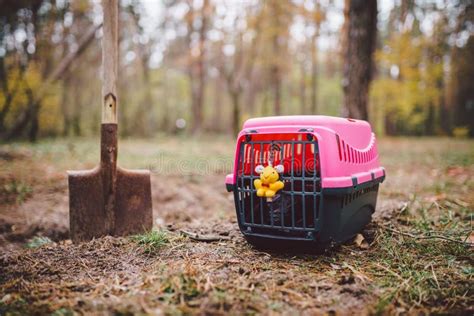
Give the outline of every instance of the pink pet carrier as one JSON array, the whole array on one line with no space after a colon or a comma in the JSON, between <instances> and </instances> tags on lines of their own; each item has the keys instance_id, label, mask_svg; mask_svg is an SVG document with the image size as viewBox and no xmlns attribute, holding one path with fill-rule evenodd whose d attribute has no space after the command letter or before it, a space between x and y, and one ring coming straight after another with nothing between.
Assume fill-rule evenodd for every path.
<instances>
[{"instance_id":1,"label":"pink pet carrier","mask_svg":"<svg viewBox=\"0 0 474 316\"><path fill-rule=\"evenodd\" d=\"M233 191L239 227L246 239L257 247L272 248L282 248L302 245L317 249L323 249L333 244L341 243L353 237L369 223L376 206L378 187L385 177L385 170L379 163L375 136L368 122L359 120L322 116L283 116L250 119L244 123L243 130L238 134L233 173L226 176L226 185L228 192Z\"/></svg>"}]
</instances>

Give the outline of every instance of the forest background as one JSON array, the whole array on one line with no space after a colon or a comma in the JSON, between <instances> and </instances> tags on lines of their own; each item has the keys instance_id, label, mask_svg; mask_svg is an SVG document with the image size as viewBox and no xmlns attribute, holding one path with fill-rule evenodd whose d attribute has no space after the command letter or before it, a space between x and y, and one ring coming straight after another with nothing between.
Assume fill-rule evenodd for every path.
<instances>
[{"instance_id":1,"label":"forest background","mask_svg":"<svg viewBox=\"0 0 474 316\"><path fill-rule=\"evenodd\" d=\"M362 5L366 13L350 15L350 1L334 0L315 1L199 0L122 0L120 4L119 126L121 135L145 137L161 133L236 133L244 120L254 116L305 114L339 115L367 119L372 123L378 135L437 135L474 136L474 6L471 1L416 0L372 1ZM89 136L98 134L100 118L102 9L99 0L48 0L14 1L2 0L0 20L0 137L3 141L62 136ZM349 57L355 55L351 41L359 41L357 49L366 50L368 67L361 88L351 75L352 66L364 58L351 61ZM352 28L349 16L365 23L370 40L361 41ZM351 92L362 95L361 106L365 111L351 111Z\"/></svg>"}]
</instances>

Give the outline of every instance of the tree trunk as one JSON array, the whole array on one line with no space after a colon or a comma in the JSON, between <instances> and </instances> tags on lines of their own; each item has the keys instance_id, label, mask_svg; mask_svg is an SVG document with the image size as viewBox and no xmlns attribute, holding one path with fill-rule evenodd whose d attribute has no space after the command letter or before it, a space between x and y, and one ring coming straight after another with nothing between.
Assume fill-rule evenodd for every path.
<instances>
[{"instance_id":1,"label":"tree trunk","mask_svg":"<svg viewBox=\"0 0 474 316\"><path fill-rule=\"evenodd\" d=\"M441 101L440 110L440 125L442 130L445 135L449 135L451 134L452 126L452 119L451 115L452 113L448 107L443 94L443 97Z\"/></svg>"},{"instance_id":2,"label":"tree trunk","mask_svg":"<svg viewBox=\"0 0 474 316\"><path fill-rule=\"evenodd\" d=\"M280 68L279 64L280 60L280 52L278 40L278 34L273 35L273 50L275 55L272 67L270 72L273 85L273 107L275 115L281 115L281 87Z\"/></svg>"},{"instance_id":3,"label":"tree trunk","mask_svg":"<svg viewBox=\"0 0 474 316\"><path fill-rule=\"evenodd\" d=\"M220 73L215 83L214 96L214 107L213 124L210 128L216 132L220 132L221 131L222 121L222 114L223 98L223 94L225 87L223 83L224 79Z\"/></svg>"},{"instance_id":4,"label":"tree trunk","mask_svg":"<svg viewBox=\"0 0 474 316\"><path fill-rule=\"evenodd\" d=\"M198 59L196 63L196 72L197 82L193 88L192 86L193 91L192 95L193 99L194 99L192 103L193 109L193 132L200 132L202 128L203 118L203 108L205 89L206 72L205 71L205 58L206 54L205 49L207 27L208 29L209 9L210 5L209 0L204 0L202 7L201 14L201 25L199 31L199 54Z\"/></svg>"},{"instance_id":5,"label":"tree trunk","mask_svg":"<svg viewBox=\"0 0 474 316\"><path fill-rule=\"evenodd\" d=\"M68 73L62 82L61 108L63 119L63 128L62 135L64 136L68 136L71 125L71 117L70 113L71 107L70 101L71 103L70 93L69 89L72 87L71 82L71 75L72 74Z\"/></svg>"},{"instance_id":6,"label":"tree trunk","mask_svg":"<svg viewBox=\"0 0 474 316\"><path fill-rule=\"evenodd\" d=\"M138 43L137 48L138 54L142 71L143 86L145 90L143 98L140 99L140 103L138 109L137 118L135 121L136 126L135 129L141 136L151 136L156 130L156 122L155 115L153 108L152 88L150 82L150 72L149 63L151 55L151 50L146 44ZM143 34L144 30L140 25L140 16L133 4L128 7L128 10L135 24L135 31L139 34Z\"/></svg>"},{"instance_id":7,"label":"tree trunk","mask_svg":"<svg viewBox=\"0 0 474 316\"><path fill-rule=\"evenodd\" d=\"M82 110L81 112L81 100L83 100L81 97L81 90L79 89L74 89L73 97L73 101L72 118L70 118L70 122L72 125L73 136L81 136L82 134L81 125L80 123ZM82 86L80 81L77 76L73 78L74 86L78 87Z\"/></svg>"},{"instance_id":8,"label":"tree trunk","mask_svg":"<svg viewBox=\"0 0 474 316\"><path fill-rule=\"evenodd\" d=\"M450 77L447 84L449 93L447 96L447 107L452 114L451 122L454 129L459 128L469 128L470 136L474 138L474 90L471 85L474 81L474 63L471 62L474 60L474 37L470 36L463 47L453 46L451 52ZM468 29L468 21L474 20L474 4L468 4L457 17L455 32L459 33Z\"/></svg>"},{"instance_id":9,"label":"tree trunk","mask_svg":"<svg viewBox=\"0 0 474 316\"><path fill-rule=\"evenodd\" d=\"M156 125L155 114L153 110L153 102L152 91L150 81L150 77L148 65L148 61L147 64L143 65L144 71L144 83L146 87L144 100L146 111L150 114L146 119L146 123L145 121L146 127L145 132L146 136L152 136L156 131Z\"/></svg>"},{"instance_id":10,"label":"tree trunk","mask_svg":"<svg viewBox=\"0 0 474 316\"><path fill-rule=\"evenodd\" d=\"M15 81L12 88L9 89L7 70L5 67L5 58L1 57L0 60L0 84L3 91L4 99L3 105L0 110L0 135L2 135L6 130L5 122L5 118L8 114L11 108L14 99L16 95L20 89L20 85L23 81L25 71L27 66L20 63L19 68L19 77Z\"/></svg>"},{"instance_id":11,"label":"tree trunk","mask_svg":"<svg viewBox=\"0 0 474 316\"><path fill-rule=\"evenodd\" d=\"M311 43L311 114L317 114L317 60L317 46L316 48L317 42L317 33L315 33L312 38Z\"/></svg>"},{"instance_id":12,"label":"tree trunk","mask_svg":"<svg viewBox=\"0 0 474 316\"><path fill-rule=\"evenodd\" d=\"M455 66L455 79L457 84L454 86L455 102L455 125L459 127L467 127L470 132L470 136L474 138L474 90L471 85L474 81L474 68L472 61L474 58L474 37L471 36L465 46L461 48L457 47L454 49L457 51L455 55L458 59ZM474 7L471 11L471 16L474 16Z\"/></svg>"},{"instance_id":13,"label":"tree trunk","mask_svg":"<svg viewBox=\"0 0 474 316\"><path fill-rule=\"evenodd\" d=\"M0 111L0 134L1 134L5 131L5 127L4 124L5 118L9 112L15 96L19 89L20 84L23 80L23 75L24 71L22 69L20 75L20 76L16 81L13 88L12 88L9 92L7 88L4 89L5 99L2 107Z\"/></svg>"},{"instance_id":14,"label":"tree trunk","mask_svg":"<svg viewBox=\"0 0 474 316\"><path fill-rule=\"evenodd\" d=\"M232 125L234 134L237 135L240 129L240 93L238 92L233 92L231 93L232 99L232 105L233 119L233 123Z\"/></svg>"},{"instance_id":15,"label":"tree trunk","mask_svg":"<svg viewBox=\"0 0 474 316\"><path fill-rule=\"evenodd\" d=\"M6 140L10 140L18 136L23 133L23 132L28 125L28 121L29 123L31 118L35 107L36 107L34 98L32 90L28 87L24 90L27 96L28 102L27 108L22 112L20 116L15 123L15 124L5 137Z\"/></svg>"},{"instance_id":16,"label":"tree trunk","mask_svg":"<svg viewBox=\"0 0 474 316\"><path fill-rule=\"evenodd\" d=\"M430 103L428 107L428 109L425 124L425 134L428 135L434 135L435 133L435 109L435 105L432 103Z\"/></svg>"},{"instance_id":17,"label":"tree trunk","mask_svg":"<svg viewBox=\"0 0 474 316\"><path fill-rule=\"evenodd\" d=\"M173 113L175 117L172 117L171 117L169 109L169 104L168 106L170 96L168 96L169 90L168 92L167 83L164 83L164 87L162 97L161 108L162 110L161 123L159 127L159 130L164 131L164 132L173 131L175 127L175 122L171 122L173 118L176 120L176 118L180 116L179 115L178 113Z\"/></svg>"},{"instance_id":18,"label":"tree trunk","mask_svg":"<svg viewBox=\"0 0 474 316\"><path fill-rule=\"evenodd\" d=\"M385 128L385 134L391 136L396 135L397 130L395 121L394 116L394 115L390 113L385 115L385 120L384 124Z\"/></svg>"},{"instance_id":19,"label":"tree trunk","mask_svg":"<svg viewBox=\"0 0 474 316\"><path fill-rule=\"evenodd\" d=\"M306 114L306 73L305 69L304 60L302 60L300 66L300 87L299 91L300 99L300 114Z\"/></svg>"},{"instance_id":20,"label":"tree trunk","mask_svg":"<svg viewBox=\"0 0 474 316\"><path fill-rule=\"evenodd\" d=\"M39 130L39 104L34 104L31 119L31 123L28 135L30 142L36 142Z\"/></svg>"},{"instance_id":21,"label":"tree trunk","mask_svg":"<svg viewBox=\"0 0 474 316\"><path fill-rule=\"evenodd\" d=\"M346 2L348 6L345 11L347 21L345 38L344 67L343 72L344 108L347 115L352 118L368 120L368 94L374 66L372 57L375 48L377 15L377 0L351 0Z\"/></svg>"},{"instance_id":22,"label":"tree trunk","mask_svg":"<svg viewBox=\"0 0 474 316\"><path fill-rule=\"evenodd\" d=\"M6 141L19 136L27 126L28 120L30 120L32 124L28 133L31 140L34 139L39 129L38 120L37 116L38 116L41 106L41 102L51 84L53 83L64 75L71 65L82 53L92 41L95 37L95 32L102 26L101 24L96 26L91 27L79 41L78 47L75 51L71 52L64 58L57 65L45 79L43 84L39 88L35 96L33 96L29 106L15 122L12 128L5 137Z\"/></svg>"},{"instance_id":23,"label":"tree trunk","mask_svg":"<svg viewBox=\"0 0 474 316\"><path fill-rule=\"evenodd\" d=\"M274 106L274 114L278 116L279 115L281 115L281 82L279 72L279 67L276 65L274 65L271 72L272 76L273 86Z\"/></svg>"}]
</instances>

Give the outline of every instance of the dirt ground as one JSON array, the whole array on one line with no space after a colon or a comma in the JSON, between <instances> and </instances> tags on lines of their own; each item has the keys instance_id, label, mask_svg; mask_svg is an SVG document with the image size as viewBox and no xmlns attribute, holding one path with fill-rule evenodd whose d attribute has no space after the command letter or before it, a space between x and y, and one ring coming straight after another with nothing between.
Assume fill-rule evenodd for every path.
<instances>
[{"instance_id":1,"label":"dirt ground","mask_svg":"<svg viewBox=\"0 0 474 316\"><path fill-rule=\"evenodd\" d=\"M79 244L72 244L68 237L68 193L65 170L91 168L98 159L98 145L92 140L51 140L32 145L24 143L0 145L0 314L144 314L312 314L439 313L474 314L474 266L472 222L474 199L474 141L443 139L382 139L379 146L382 164L387 168L387 180L382 184L374 220L362 233L364 241L342 245L323 254L278 254L259 251L247 244L238 229L232 195L224 190L224 175L230 171L234 144L233 139L205 137L194 139L159 137L152 140L123 140L120 144L119 163L126 167L153 169L152 188L155 227L166 239L160 246L150 250L146 242L138 242L136 238L102 238ZM182 231L217 237L213 242L196 241L183 235Z\"/></svg>"}]
</instances>

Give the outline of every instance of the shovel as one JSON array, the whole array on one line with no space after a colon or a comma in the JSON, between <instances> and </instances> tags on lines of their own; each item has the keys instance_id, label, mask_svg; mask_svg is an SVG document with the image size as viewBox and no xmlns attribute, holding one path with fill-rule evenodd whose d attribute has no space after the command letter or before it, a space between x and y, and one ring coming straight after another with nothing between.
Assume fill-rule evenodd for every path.
<instances>
[{"instance_id":1,"label":"shovel","mask_svg":"<svg viewBox=\"0 0 474 316\"><path fill-rule=\"evenodd\" d=\"M70 214L70 234L73 241L82 241L106 235L120 236L140 233L152 229L152 210L150 172L146 170L128 170L117 167L117 115L118 103L116 91L116 85L118 69L118 0L103 0L103 10L104 14L102 47L103 79L102 93L103 97L102 111L100 165L91 170L68 171Z\"/></svg>"}]
</instances>

